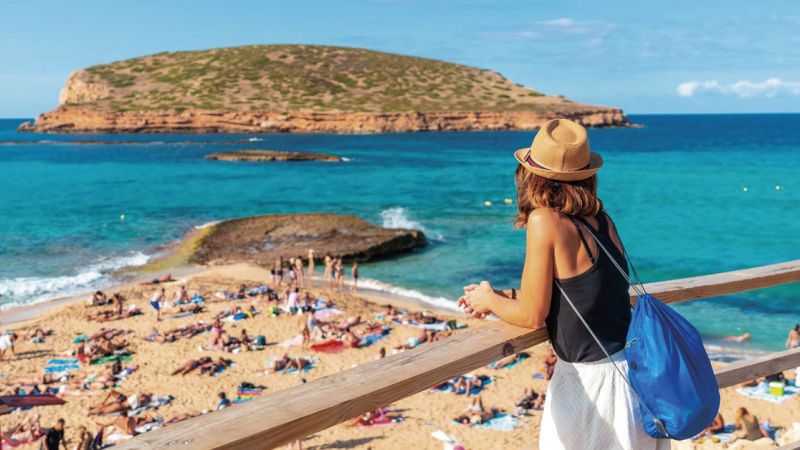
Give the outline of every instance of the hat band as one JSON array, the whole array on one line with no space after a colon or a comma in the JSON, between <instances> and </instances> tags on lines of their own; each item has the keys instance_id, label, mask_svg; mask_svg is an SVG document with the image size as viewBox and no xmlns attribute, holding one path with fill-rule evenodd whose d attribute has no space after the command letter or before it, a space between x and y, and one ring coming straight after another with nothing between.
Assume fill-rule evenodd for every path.
<instances>
[{"instance_id":1,"label":"hat band","mask_svg":"<svg viewBox=\"0 0 800 450\"><path fill-rule=\"evenodd\" d=\"M526 157L526 162L534 167L554 172L572 172L581 171L589 168L590 164L588 163L582 167L576 169L566 170L555 170L540 163L533 159L531 155L530 149Z\"/></svg>"}]
</instances>

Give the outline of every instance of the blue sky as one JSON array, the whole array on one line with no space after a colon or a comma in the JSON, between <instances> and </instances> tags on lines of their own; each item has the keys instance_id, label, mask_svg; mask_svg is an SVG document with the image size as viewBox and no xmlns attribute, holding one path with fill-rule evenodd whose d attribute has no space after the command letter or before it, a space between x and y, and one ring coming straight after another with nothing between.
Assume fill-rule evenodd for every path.
<instances>
[{"instance_id":1,"label":"blue sky","mask_svg":"<svg viewBox=\"0 0 800 450\"><path fill-rule=\"evenodd\" d=\"M395 0L257 1L100 1L0 0L0 117L32 117L55 106L60 88L70 72L87 66L156 52L263 43L308 43L352 46L430 57L496 70L513 80L548 93L564 95L578 101L623 107L627 113L800 112L800 4L796 0L743 2L713 0L627 1L432 1Z\"/></svg>"}]
</instances>

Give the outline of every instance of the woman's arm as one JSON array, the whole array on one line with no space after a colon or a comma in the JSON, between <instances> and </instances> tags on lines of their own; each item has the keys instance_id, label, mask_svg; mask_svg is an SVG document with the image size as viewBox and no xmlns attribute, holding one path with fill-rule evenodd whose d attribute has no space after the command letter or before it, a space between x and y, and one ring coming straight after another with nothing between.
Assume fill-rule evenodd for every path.
<instances>
[{"instance_id":1,"label":"woman's arm","mask_svg":"<svg viewBox=\"0 0 800 450\"><path fill-rule=\"evenodd\" d=\"M527 229L526 259L521 282L521 288L515 300L494 291L486 280L479 285L466 286L465 296L459 299L459 303L465 305L468 311L479 316L490 311L503 320L514 325L530 328L540 328L549 312L552 287L554 256L554 234L556 225L546 212L538 213L534 212L529 219Z\"/></svg>"}]
</instances>

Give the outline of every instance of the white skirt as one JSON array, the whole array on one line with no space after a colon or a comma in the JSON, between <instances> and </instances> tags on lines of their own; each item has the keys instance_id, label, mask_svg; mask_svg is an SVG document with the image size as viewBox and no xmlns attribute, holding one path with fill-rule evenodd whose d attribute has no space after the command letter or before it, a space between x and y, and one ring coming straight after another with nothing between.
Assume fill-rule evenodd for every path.
<instances>
[{"instance_id":1,"label":"white skirt","mask_svg":"<svg viewBox=\"0 0 800 450\"><path fill-rule=\"evenodd\" d=\"M607 358L597 362L585 363L571 363L559 360L548 388L541 424L539 446L541 450L574 450L593 449L614 450L618 449L645 450L665 450L670 448L670 439L655 439L646 434L643 427L639 404L634 393ZM626 376L628 369L623 350L611 356Z\"/></svg>"}]
</instances>

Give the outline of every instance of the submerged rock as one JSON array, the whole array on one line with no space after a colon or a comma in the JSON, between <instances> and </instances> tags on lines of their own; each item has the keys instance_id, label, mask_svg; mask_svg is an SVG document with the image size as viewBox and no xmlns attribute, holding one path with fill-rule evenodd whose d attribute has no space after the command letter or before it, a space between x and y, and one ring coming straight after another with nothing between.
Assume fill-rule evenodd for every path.
<instances>
[{"instance_id":1,"label":"submerged rock","mask_svg":"<svg viewBox=\"0 0 800 450\"><path fill-rule=\"evenodd\" d=\"M338 162L342 161L341 157L334 155L321 153L294 151L268 150L237 150L225 152L206 154L205 159L222 161L245 162L264 162L277 161L281 162L292 161L315 161Z\"/></svg>"},{"instance_id":2,"label":"submerged rock","mask_svg":"<svg viewBox=\"0 0 800 450\"><path fill-rule=\"evenodd\" d=\"M356 259L363 261L381 258L409 251L426 245L426 238L421 231L415 230L382 228L353 215L313 213L301 214L264 215L228 220L215 224L197 244L188 261L200 264L221 264L246 261L262 265L272 264L279 255L285 258L301 256L306 257L309 249L313 249L319 258L329 255L350 260Z\"/></svg>"}]
</instances>

